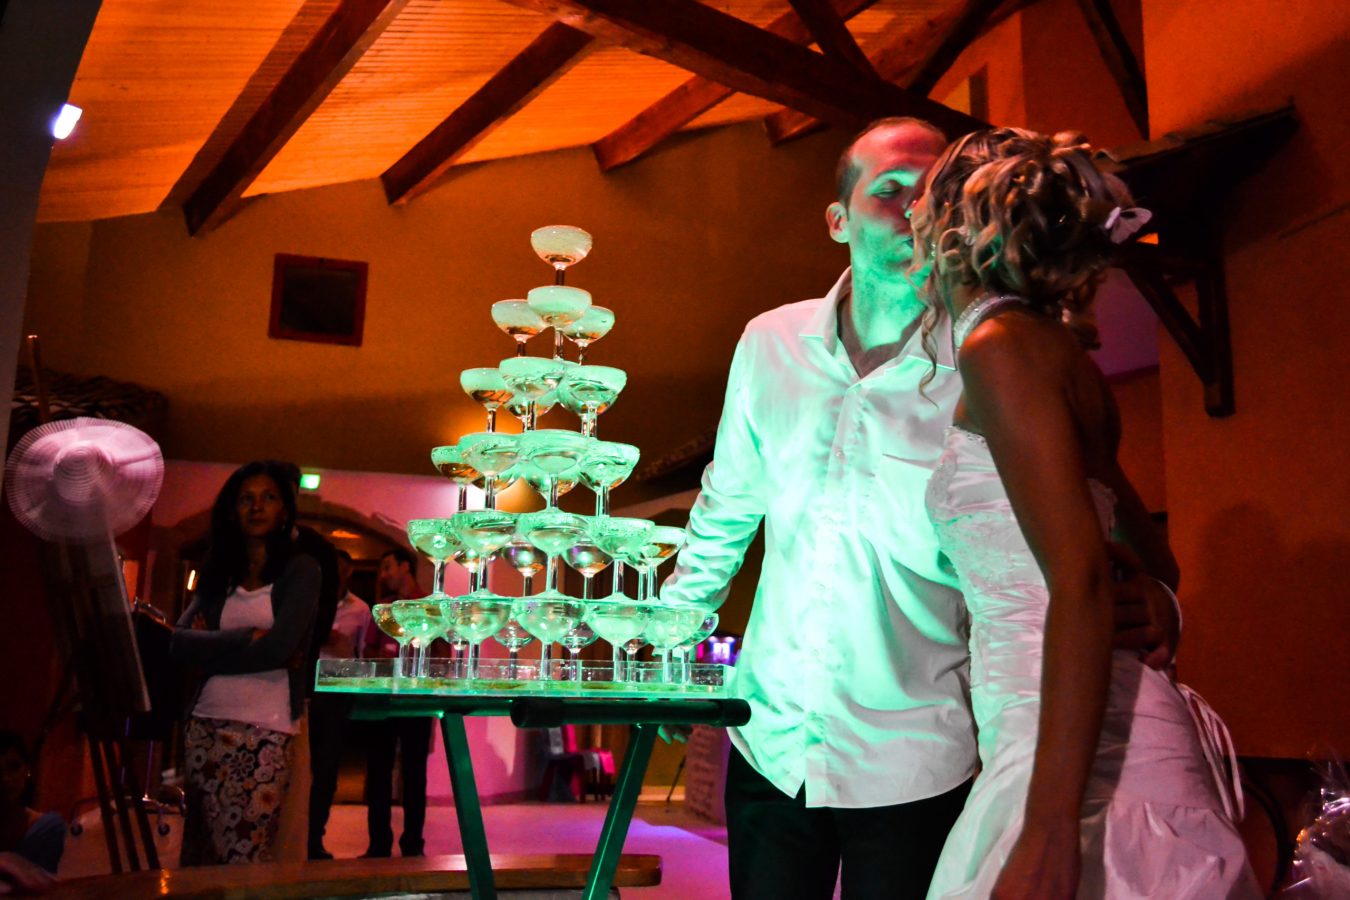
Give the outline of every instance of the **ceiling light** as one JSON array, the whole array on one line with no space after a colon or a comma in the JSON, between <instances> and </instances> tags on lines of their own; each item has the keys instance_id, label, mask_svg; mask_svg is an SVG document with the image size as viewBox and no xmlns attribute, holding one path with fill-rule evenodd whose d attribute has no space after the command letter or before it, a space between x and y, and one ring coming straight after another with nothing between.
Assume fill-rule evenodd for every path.
<instances>
[{"instance_id":1,"label":"ceiling light","mask_svg":"<svg viewBox=\"0 0 1350 900\"><path fill-rule=\"evenodd\" d=\"M82 114L82 108L67 103L62 106L60 111L52 121L51 130L54 137L58 140L62 140L68 137L73 131Z\"/></svg>"}]
</instances>

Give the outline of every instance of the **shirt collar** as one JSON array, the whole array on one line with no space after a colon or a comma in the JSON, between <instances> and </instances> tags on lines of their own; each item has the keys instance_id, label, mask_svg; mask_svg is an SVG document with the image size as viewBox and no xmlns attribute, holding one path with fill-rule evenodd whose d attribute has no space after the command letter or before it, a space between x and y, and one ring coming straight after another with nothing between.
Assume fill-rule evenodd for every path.
<instances>
[{"instance_id":1,"label":"shirt collar","mask_svg":"<svg viewBox=\"0 0 1350 900\"><path fill-rule=\"evenodd\" d=\"M851 293L851 267L846 269L827 294L815 313L799 333L799 337L820 340L827 351L833 354L838 346L838 312L840 305ZM955 366L952 344L952 328L950 318L943 309L932 335L936 348L936 361L939 368L954 370ZM923 347L920 335L917 331L900 356L916 358L928 364L929 358Z\"/></svg>"}]
</instances>

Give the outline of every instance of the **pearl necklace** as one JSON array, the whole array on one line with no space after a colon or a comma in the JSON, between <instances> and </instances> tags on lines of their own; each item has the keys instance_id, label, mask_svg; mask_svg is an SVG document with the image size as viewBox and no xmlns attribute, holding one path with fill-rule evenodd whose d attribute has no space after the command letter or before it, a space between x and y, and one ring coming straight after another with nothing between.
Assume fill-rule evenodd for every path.
<instances>
[{"instance_id":1,"label":"pearl necklace","mask_svg":"<svg viewBox=\"0 0 1350 900\"><path fill-rule=\"evenodd\" d=\"M973 302L962 311L953 324L952 335L954 350L958 352L963 344L976 327L998 309L1011 304L1027 304L1026 298L1014 294L1000 294L998 295L987 295Z\"/></svg>"}]
</instances>

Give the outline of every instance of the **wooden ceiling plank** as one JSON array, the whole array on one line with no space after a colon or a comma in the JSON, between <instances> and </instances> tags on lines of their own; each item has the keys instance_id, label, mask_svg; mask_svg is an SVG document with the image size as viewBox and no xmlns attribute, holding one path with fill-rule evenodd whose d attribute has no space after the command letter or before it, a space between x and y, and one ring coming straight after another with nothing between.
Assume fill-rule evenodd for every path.
<instances>
[{"instance_id":1,"label":"wooden ceiling plank","mask_svg":"<svg viewBox=\"0 0 1350 900\"><path fill-rule=\"evenodd\" d=\"M1128 41L1109 0L1078 0L1078 4L1093 35L1103 59L1141 136L1147 140L1149 133L1149 120L1146 79L1135 53Z\"/></svg>"},{"instance_id":2,"label":"wooden ceiling plank","mask_svg":"<svg viewBox=\"0 0 1350 900\"><path fill-rule=\"evenodd\" d=\"M809 30L815 43L825 55L870 76L877 76L872 65L845 24L844 20L833 8L828 0L790 0L792 7Z\"/></svg>"},{"instance_id":3,"label":"wooden ceiling plank","mask_svg":"<svg viewBox=\"0 0 1350 900\"><path fill-rule=\"evenodd\" d=\"M602 171L607 172L639 158L675 132L735 93L731 88L696 75L591 146ZM813 38L802 18L789 10L766 26L766 30L799 44L805 44ZM842 20L850 19L874 4L877 0L833 0L830 11Z\"/></svg>"},{"instance_id":4,"label":"wooden ceiling plank","mask_svg":"<svg viewBox=\"0 0 1350 900\"><path fill-rule=\"evenodd\" d=\"M876 78L861 77L856 70L739 19L692 0L665 0L657 5L644 0L508 0L515 5L548 14L572 26L630 49L675 65L748 94L777 102L829 121L852 127L883 115L910 115L921 117L953 132L965 132L984 124L970 116Z\"/></svg>"},{"instance_id":5,"label":"wooden ceiling plank","mask_svg":"<svg viewBox=\"0 0 1350 900\"><path fill-rule=\"evenodd\" d=\"M243 205L243 193L401 10L408 0L343 0L253 115L219 161L192 192L183 207L190 235L219 226Z\"/></svg>"},{"instance_id":6,"label":"wooden ceiling plank","mask_svg":"<svg viewBox=\"0 0 1350 900\"><path fill-rule=\"evenodd\" d=\"M425 137L380 176L389 203L404 203L431 189L457 160L501 123L527 104L580 60L595 40L592 36L562 23L553 23Z\"/></svg>"},{"instance_id":7,"label":"wooden ceiling plank","mask_svg":"<svg viewBox=\"0 0 1350 900\"><path fill-rule=\"evenodd\" d=\"M987 22L1002 0L967 0L948 7L920 26L900 34L869 49L872 62L880 77L903 85L910 91L926 95ZM764 124L771 142L775 146L820 130L828 123L793 109L784 109L766 118Z\"/></svg>"}]
</instances>

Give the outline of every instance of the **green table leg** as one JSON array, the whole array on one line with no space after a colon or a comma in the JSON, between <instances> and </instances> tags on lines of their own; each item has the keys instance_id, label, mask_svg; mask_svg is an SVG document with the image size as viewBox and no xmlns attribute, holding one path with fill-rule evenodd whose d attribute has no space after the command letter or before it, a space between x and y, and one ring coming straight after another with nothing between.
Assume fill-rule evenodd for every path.
<instances>
[{"instance_id":1,"label":"green table leg","mask_svg":"<svg viewBox=\"0 0 1350 900\"><path fill-rule=\"evenodd\" d=\"M441 716L441 727L447 758L463 851L467 862L471 893L475 900L496 900L495 886L481 809L462 715L448 714Z\"/></svg>"},{"instance_id":2,"label":"green table leg","mask_svg":"<svg viewBox=\"0 0 1350 900\"><path fill-rule=\"evenodd\" d=\"M608 896L639 795L658 729L656 724L637 724L628 746L616 783L595 855L589 872L583 900L602 900Z\"/></svg>"}]
</instances>

